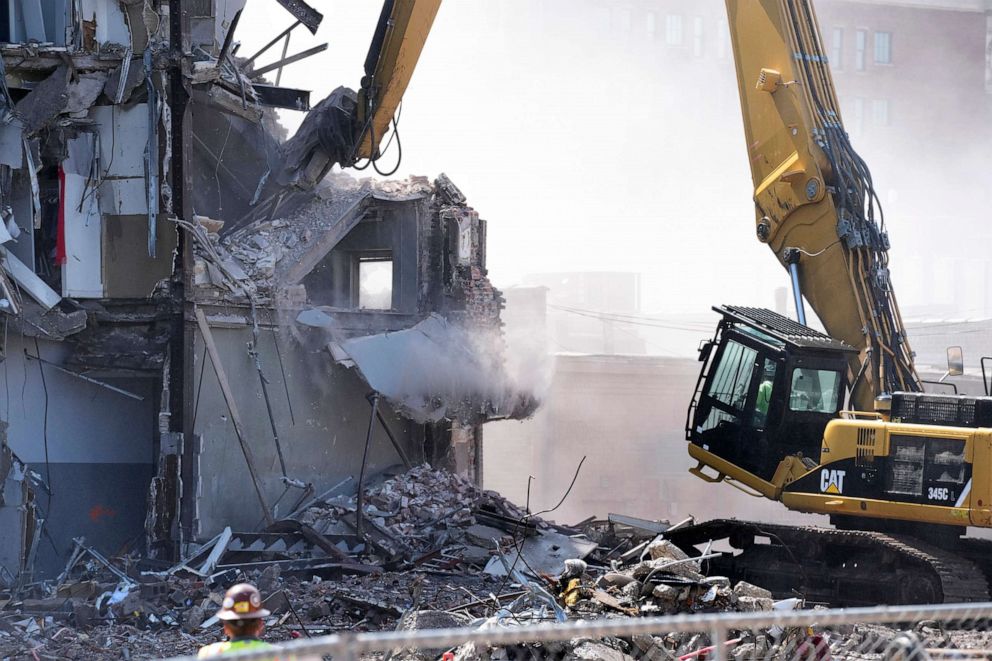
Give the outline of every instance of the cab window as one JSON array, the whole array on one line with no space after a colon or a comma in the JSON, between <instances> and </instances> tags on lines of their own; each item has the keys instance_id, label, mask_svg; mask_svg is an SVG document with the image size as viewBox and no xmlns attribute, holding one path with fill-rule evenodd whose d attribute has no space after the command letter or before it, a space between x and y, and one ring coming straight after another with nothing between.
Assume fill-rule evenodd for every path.
<instances>
[{"instance_id":1,"label":"cab window","mask_svg":"<svg viewBox=\"0 0 992 661\"><path fill-rule=\"evenodd\" d=\"M757 351L730 340L726 345L720 362L714 375L708 395L737 410L743 410L754 368L756 363Z\"/></svg>"},{"instance_id":2,"label":"cab window","mask_svg":"<svg viewBox=\"0 0 992 661\"><path fill-rule=\"evenodd\" d=\"M704 432L716 428L723 423L740 425L746 417L744 410L752 378L757 362L757 351L734 341L728 341L724 347L719 362L716 366L708 389L706 393L709 409L704 422L697 431Z\"/></svg>"},{"instance_id":3,"label":"cab window","mask_svg":"<svg viewBox=\"0 0 992 661\"><path fill-rule=\"evenodd\" d=\"M792 373L789 406L792 411L827 413L833 414L837 411L842 381L840 372L833 370L823 370L804 368L795 368Z\"/></svg>"}]
</instances>

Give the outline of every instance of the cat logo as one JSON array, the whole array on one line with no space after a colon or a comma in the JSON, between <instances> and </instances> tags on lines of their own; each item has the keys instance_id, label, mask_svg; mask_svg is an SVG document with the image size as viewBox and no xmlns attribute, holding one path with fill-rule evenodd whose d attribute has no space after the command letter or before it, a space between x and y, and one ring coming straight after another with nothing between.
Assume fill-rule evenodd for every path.
<instances>
[{"instance_id":1,"label":"cat logo","mask_svg":"<svg viewBox=\"0 0 992 661\"><path fill-rule=\"evenodd\" d=\"M847 471L842 470L837 470L823 469L821 472L820 484L821 492L833 494L842 494L844 487L844 479Z\"/></svg>"}]
</instances>

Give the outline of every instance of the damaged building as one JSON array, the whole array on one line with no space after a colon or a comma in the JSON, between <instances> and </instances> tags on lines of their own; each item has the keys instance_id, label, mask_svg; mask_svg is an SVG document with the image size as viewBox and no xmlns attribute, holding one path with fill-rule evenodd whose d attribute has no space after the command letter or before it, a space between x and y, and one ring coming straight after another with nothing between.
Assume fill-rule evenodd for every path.
<instances>
[{"instance_id":1,"label":"damaged building","mask_svg":"<svg viewBox=\"0 0 992 661\"><path fill-rule=\"evenodd\" d=\"M311 109L308 92L274 86L264 75L323 50L319 46L262 66L260 56L238 53L236 26L244 2L216 3L173 0L28 2L12 3L0 25L5 86L0 90L0 224L3 343L0 470L0 586L14 587L59 573L81 538L97 552L171 560L223 530L262 530L350 477L357 482L390 466L431 462L476 480L481 474L481 424L490 419L527 416L535 402L507 377L502 361L501 296L486 277L486 225L447 176L379 182L330 173L333 166L377 154L376 115L361 115L394 88L339 89ZM280 0L290 24L263 52L299 28L314 31L322 16L300 0ZM284 141L274 108L310 111L297 134ZM396 24L384 11L367 63L381 79L383 30Z\"/></svg>"}]
</instances>

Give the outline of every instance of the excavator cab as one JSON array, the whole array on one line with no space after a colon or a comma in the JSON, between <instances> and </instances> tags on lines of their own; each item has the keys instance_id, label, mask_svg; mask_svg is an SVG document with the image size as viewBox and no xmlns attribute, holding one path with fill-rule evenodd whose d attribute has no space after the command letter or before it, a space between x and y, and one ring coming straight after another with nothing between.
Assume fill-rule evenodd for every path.
<instances>
[{"instance_id":1,"label":"excavator cab","mask_svg":"<svg viewBox=\"0 0 992 661\"><path fill-rule=\"evenodd\" d=\"M743 307L723 306L712 308L723 316L713 340L700 348L700 360L703 364L687 418L686 439L710 454L767 482L771 480L782 459L791 454L817 460L824 428L844 404L848 358L855 348L769 310Z\"/></svg>"}]
</instances>

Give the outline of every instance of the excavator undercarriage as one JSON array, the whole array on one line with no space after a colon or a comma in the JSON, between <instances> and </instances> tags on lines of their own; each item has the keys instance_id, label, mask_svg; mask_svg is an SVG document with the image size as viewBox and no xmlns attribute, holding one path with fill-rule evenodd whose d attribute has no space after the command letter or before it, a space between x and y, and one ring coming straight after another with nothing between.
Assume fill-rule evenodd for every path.
<instances>
[{"instance_id":1,"label":"excavator undercarriage","mask_svg":"<svg viewBox=\"0 0 992 661\"><path fill-rule=\"evenodd\" d=\"M990 595L982 560L992 555L992 540L962 539L960 546L952 550L913 537L860 530L841 530L810 526L781 525L733 520L712 520L666 533L665 537L691 554L707 547L723 552L719 557L708 560L710 574L725 575L733 581L743 580L770 589L777 598L802 597L810 604L819 603L834 606L867 606L881 604L910 604L988 602Z\"/></svg>"}]
</instances>

